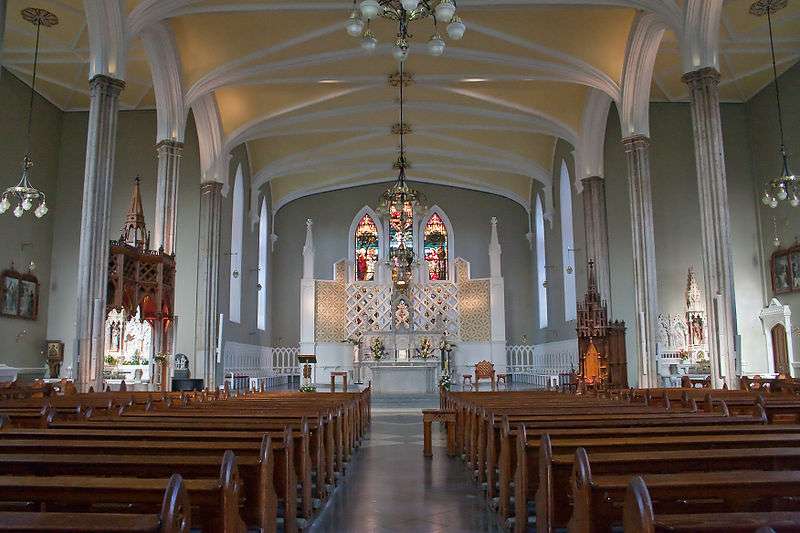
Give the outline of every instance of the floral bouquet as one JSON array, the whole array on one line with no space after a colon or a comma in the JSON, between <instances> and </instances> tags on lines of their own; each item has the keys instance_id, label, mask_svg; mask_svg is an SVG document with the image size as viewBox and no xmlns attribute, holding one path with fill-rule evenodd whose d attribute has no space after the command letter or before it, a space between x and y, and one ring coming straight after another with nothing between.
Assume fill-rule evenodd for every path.
<instances>
[{"instance_id":1,"label":"floral bouquet","mask_svg":"<svg viewBox=\"0 0 800 533\"><path fill-rule=\"evenodd\" d=\"M307 383L300 386L299 391L307 393L316 392L317 390L314 384L312 383Z\"/></svg>"},{"instance_id":2,"label":"floral bouquet","mask_svg":"<svg viewBox=\"0 0 800 533\"><path fill-rule=\"evenodd\" d=\"M421 340L420 346L421 347L417 349L418 355L424 359L426 359L431 356L433 351L432 344L429 338L426 337Z\"/></svg>"},{"instance_id":3,"label":"floral bouquet","mask_svg":"<svg viewBox=\"0 0 800 533\"><path fill-rule=\"evenodd\" d=\"M455 347L456 345L445 338L443 338L440 343L439 348L439 349L443 351L448 352L452 351Z\"/></svg>"},{"instance_id":4,"label":"floral bouquet","mask_svg":"<svg viewBox=\"0 0 800 533\"><path fill-rule=\"evenodd\" d=\"M385 354L385 346L382 339L378 337L373 339L371 346L371 352L375 360L380 360Z\"/></svg>"},{"instance_id":5,"label":"floral bouquet","mask_svg":"<svg viewBox=\"0 0 800 533\"><path fill-rule=\"evenodd\" d=\"M449 391L451 389L452 383L451 377L449 373L443 373L440 378L439 381L439 387Z\"/></svg>"}]
</instances>

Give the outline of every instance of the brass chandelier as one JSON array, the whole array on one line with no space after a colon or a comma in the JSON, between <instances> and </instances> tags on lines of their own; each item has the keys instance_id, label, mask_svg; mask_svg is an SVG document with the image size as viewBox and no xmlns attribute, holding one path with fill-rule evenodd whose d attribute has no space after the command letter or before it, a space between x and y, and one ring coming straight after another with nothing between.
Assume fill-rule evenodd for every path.
<instances>
[{"instance_id":1,"label":"brass chandelier","mask_svg":"<svg viewBox=\"0 0 800 533\"><path fill-rule=\"evenodd\" d=\"M393 283L398 290L405 290L412 281L413 273L413 267L418 264L413 248L406 245L410 231L413 239L413 222L415 215L426 209L427 199L423 193L409 186L406 180L406 170L409 166L405 153L404 136L409 129L404 122L404 87L406 80L401 62L399 76L400 126L397 130L400 137L400 153L393 166L398 170L398 178L388 189L381 194L377 208L378 213L385 217L390 228L394 228L396 238L399 243L395 249L390 249L387 264L391 270Z\"/></svg>"},{"instance_id":2,"label":"brass chandelier","mask_svg":"<svg viewBox=\"0 0 800 533\"><path fill-rule=\"evenodd\" d=\"M409 33L409 23L429 17L433 20L434 32L428 42L428 52L434 56L442 56L447 45L439 32L438 23L447 24L446 32L451 39L458 40L463 37L466 27L460 17L456 15L457 6L455 0L438 0L438 4L431 0L362 0L357 6L357 0L353 0L353 8L350 16L345 25L347 33L354 37L361 37L361 47L370 52L376 49L378 41L370 27L370 22L379 16L397 22L398 26L393 55L398 62L403 62L407 58L409 49L409 40L414 36Z\"/></svg>"},{"instance_id":3,"label":"brass chandelier","mask_svg":"<svg viewBox=\"0 0 800 533\"><path fill-rule=\"evenodd\" d=\"M780 90L778 80L771 15L787 6L787 0L758 0L750 6L750 13L756 16L762 16L766 15L768 23L773 77L777 107L777 113L780 143L779 150L782 160L781 176L767 179L762 197L764 205L774 208L778 207L779 202L788 201L792 207L800 207L800 179L789 171L789 157L786 151L784 135L783 119Z\"/></svg>"},{"instance_id":4,"label":"brass chandelier","mask_svg":"<svg viewBox=\"0 0 800 533\"><path fill-rule=\"evenodd\" d=\"M7 212L10 208L13 202L17 204L13 211L14 217L21 218L25 212L30 210L35 202L39 204L34 211L36 217L41 219L48 211L45 193L33 186L29 180L30 171L33 166L31 155L31 132L35 94L35 87L37 75L38 59L41 26L52 27L58 24L58 17L50 12L37 8L27 8L21 11L22 18L36 26L36 39L27 125L27 150L22 162L22 171L20 179L16 186L7 188L0 199L0 214Z\"/></svg>"}]
</instances>

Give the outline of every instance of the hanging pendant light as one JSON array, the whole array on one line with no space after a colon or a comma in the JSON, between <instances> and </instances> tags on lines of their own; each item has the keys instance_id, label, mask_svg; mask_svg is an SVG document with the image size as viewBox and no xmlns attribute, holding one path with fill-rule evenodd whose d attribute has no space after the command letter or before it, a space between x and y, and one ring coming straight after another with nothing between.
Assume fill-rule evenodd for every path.
<instances>
[{"instance_id":1,"label":"hanging pendant light","mask_svg":"<svg viewBox=\"0 0 800 533\"><path fill-rule=\"evenodd\" d=\"M52 27L58 24L58 17L51 12L37 8L27 8L21 11L22 18L36 26L36 38L27 126L27 150L22 163L21 176L16 186L7 188L0 199L0 214L7 212L13 203L17 204L12 213L15 217L20 218L33 207L34 203L39 203L34 212L35 217L40 218L47 214L48 210L45 193L34 187L30 181L30 172L33 165L31 157L31 131L33 116L33 108L35 97L35 88L37 73L39 47L41 27Z\"/></svg>"},{"instance_id":2,"label":"hanging pendant light","mask_svg":"<svg viewBox=\"0 0 800 533\"><path fill-rule=\"evenodd\" d=\"M397 290L402 291L406 290L412 281L413 268L418 262L412 247L406 245L413 227L414 216L426 208L427 200L424 194L417 190L410 187L406 181L406 170L409 166L405 153L404 137L406 132L410 130L404 120L404 88L409 78L404 74L403 63L400 63L398 83L400 98L400 121L395 129L400 135L400 153L393 166L398 170L398 179L380 196L377 208L377 212L386 218L390 227L395 223L396 238L399 244L396 249L391 250L387 262L391 272L393 282Z\"/></svg>"},{"instance_id":3,"label":"hanging pendant light","mask_svg":"<svg viewBox=\"0 0 800 533\"><path fill-rule=\"evenodd\" d=\"M787 6L787 0L758 0L750 6L750 13L756 16L766 16L768 23L771 58L777 108L777 113L780 143L779 150L782 161L780 176L767 179L762 196L762 202L768 207L777 208L780 202L787 201L793 207L798 207L800 203L800 178L789 171L789 157L786 151L781 103L780 86L779 88L771 15Z\"/></svg>"}]
</instances>

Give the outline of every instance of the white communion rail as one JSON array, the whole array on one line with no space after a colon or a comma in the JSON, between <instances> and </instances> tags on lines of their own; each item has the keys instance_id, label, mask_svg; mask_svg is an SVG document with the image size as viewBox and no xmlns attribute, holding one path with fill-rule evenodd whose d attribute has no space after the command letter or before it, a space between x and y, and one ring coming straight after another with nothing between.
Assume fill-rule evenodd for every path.
<instances>
[{"instance_id":1,"label":"white communion rail","mask_svg":"<svg viewBox=\"0 0 800 533\"><path fill-rule=\"evenodd\" d=\"M513 379L518 382L530 384L542 387L557 386L559 375L576 368L578 363L577 350L577 342L573 350L570 342L563 343L559 342L539 346L527 345L510 345L506 347L509 374L513 374Z\"/></svg>"}]
</instances>

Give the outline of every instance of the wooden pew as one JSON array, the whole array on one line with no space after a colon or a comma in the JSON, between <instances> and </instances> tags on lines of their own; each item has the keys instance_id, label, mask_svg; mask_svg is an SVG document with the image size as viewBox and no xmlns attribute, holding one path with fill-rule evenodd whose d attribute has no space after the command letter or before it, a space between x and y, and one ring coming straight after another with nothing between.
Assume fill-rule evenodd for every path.
<instances>
[{"instance_id":1,"label":"wooden pew","mask_svg":"<svg viewBox=\"0 0 800 533\"><path fill-rule=\"evenodd\" d=\"M798 472L747 472L725 473L712 472L707 474L687 476L683 475L651 476L644 478L637 476L630 480L626 492L623 523L625 533L687 532L696 533L750 533L763 528L771 528L775 531L800 531L800 511L789 511L736 512L742 501L756 497L777 497L797 493L800 477ZM697 512L663 513L653 507L653 500L663 496L674 498L678 493L687 498L707 499L710 494L717 498L733 498L728 509L724 508L725 501L712 512L701 513Z\"/></svg>"},{"instance_id":2,"label":"wooden pew","mask_svg":"<svg viewBox=\"0 0 800 533\"><path fill-rule=\"evenodd\" d=\"M181 476L173 475L169 480L163 494L161 508L158 514L109 513L31 512L0 512L0 532L24 532L73 533L81 532L95 533L189 533L191 520L190 501Z\"/></svg>"}]
</instances>

